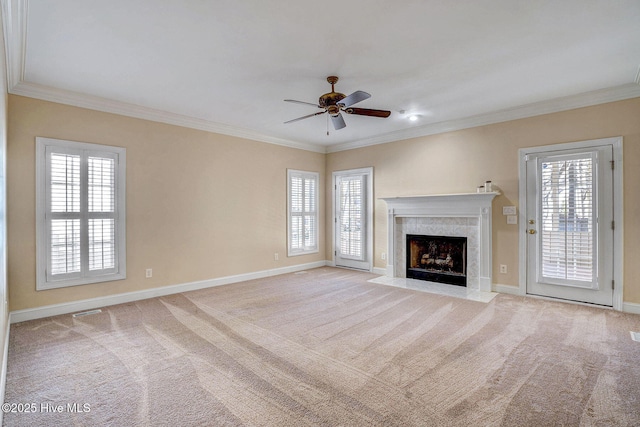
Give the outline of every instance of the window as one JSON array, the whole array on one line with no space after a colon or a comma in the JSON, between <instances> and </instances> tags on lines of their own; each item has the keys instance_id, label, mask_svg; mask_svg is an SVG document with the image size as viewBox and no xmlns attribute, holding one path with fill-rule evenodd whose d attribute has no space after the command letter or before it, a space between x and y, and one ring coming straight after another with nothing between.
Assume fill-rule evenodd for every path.
<instances>
[{"instance_id":1,"label":"window","mask_svg":"<svg viewBox=\"0 0 640 427\"><path fill-rule=\"evenodd\" d=\"M126 152L123 148L43 138L36 138L37 220L37 290L41 290L121 279L126 278L125 243L125 186Z\"/></svg>"},{"instance_id":2,"label":"window","mask_svg":"<svg viewBox=\"0 0 640 427\"><path fill-rule=\"evenodd\" d=\"M292 170L288 170L288 255L291 256L318 252L318 185L319 177L318 173Z\"/></svg>"},{"instance_id":3,"label":"window","mask_svg":"<svg viewBox=\"0 0 640 427\"><path fill-rule=\"evenodd\" d=\"M365 208L364 202L365 182L365 175L344 176L338 179L339 204L340 214L338 218L339 226L339 249L341 257L359 260L364 260L364 238L365 234L364 225L365 225L363 216Z\"/></svg>"},{"instance_id":4,"label":"window","mask_svg":"<svg viewBox=\"0 0 640 427\"><path fill-rule=\"evenodd\" d=\"M542 194L540 210L542 218L541 229L541 248L542 274L545 278L587 282L597 281L596 260L597 247L595 186L595 152L563 156L556 156L557 160L543 159L540 164L541 190Z\"/></svg>"}]
</instances>

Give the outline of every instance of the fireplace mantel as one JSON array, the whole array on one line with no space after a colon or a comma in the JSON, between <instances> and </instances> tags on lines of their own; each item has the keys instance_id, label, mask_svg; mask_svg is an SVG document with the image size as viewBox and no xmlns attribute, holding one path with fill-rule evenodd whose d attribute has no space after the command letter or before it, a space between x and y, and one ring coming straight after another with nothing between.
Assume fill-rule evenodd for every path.
<instances>
[{"instance_id":1,"label":"fireplace mantel","mask_svg":"<svg viewBox=\"0 0 640 427\"><path fill-rule=\"evenodd\" d=\"M478 259L478 282L479 290L490 292L492 280L492 201L500 192L489 192L487 193L466 193L380 198L387 203L388 211L388 246L386 275L392 277L399 277L396 260L403 247L397 242L398 232L396 225L398 218L477 218L479 242Z\"/></svg>"}]
</instances>

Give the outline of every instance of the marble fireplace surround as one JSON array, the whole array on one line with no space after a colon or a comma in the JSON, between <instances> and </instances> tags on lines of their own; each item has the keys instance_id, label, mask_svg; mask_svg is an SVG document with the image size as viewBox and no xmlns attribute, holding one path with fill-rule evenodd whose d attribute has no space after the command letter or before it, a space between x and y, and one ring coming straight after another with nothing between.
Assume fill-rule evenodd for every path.
<instances>
[{"instance_id":1,"label":"marble fireplace surround","mask_svg":"<svg viewBox=\"0 0 640 427\"><path fill-rule=\"evenodd\" d=\"M469 193L381 198L386 202L388 210L388 244L386 276L394 278L406 278L406 234L413 234L467 237L467 288L491 293L492 277L492 199L501 193L495 192L487 193Z\"/></svg>"}]
</instances>

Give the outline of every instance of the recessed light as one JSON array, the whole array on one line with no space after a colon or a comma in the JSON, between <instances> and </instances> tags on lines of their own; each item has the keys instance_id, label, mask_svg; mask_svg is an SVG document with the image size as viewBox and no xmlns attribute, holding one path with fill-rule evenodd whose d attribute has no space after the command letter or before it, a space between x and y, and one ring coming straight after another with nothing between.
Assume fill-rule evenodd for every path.
<instances>
[{"instance_id":1,"label":"recessed light","mask_svg":"<svg viewBox=\"0 0 640 427\"><path fill-rule=\"evenodd\" d=\"M407 118L411 121L417 121L419 117L420 116L413 114L415 115L411 115Z\"/></svg>"}]
</instances>

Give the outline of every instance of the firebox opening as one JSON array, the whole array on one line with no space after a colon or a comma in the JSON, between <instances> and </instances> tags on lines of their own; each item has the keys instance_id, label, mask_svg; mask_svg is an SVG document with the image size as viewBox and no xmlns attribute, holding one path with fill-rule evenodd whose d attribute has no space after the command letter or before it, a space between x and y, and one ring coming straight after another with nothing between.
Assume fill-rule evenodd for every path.
<instances>
[{"instance_id":1,"label":"firebox opening","mask_svg":"<svg viewBox=\"0 0 640 427\"><path fill-rule=\"evenodd\" d=\"M416 279L462 286L467 286L467 255L466 251L467 237L459 237L417 235L406 235L407 254L406 277Z\"/></svg>"}]
</instances>

